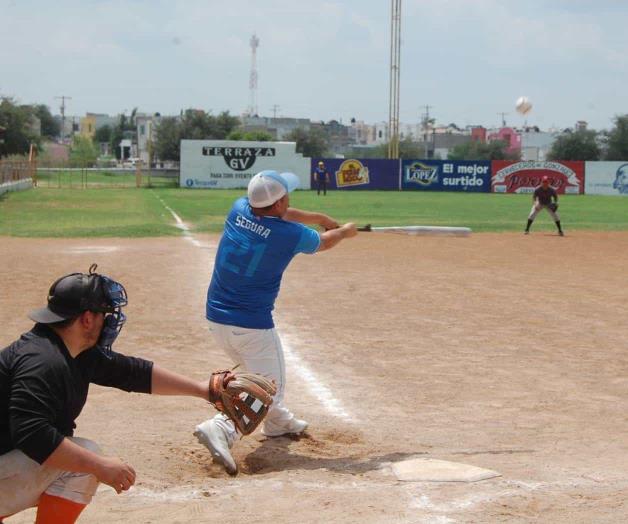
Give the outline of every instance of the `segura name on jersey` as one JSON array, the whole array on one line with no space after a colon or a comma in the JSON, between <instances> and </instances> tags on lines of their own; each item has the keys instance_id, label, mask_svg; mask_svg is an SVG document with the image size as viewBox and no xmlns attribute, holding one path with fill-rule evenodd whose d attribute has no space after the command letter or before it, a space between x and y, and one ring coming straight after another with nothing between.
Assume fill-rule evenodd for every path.
<instances>
[{"instance_id":1,"label":"segura name on jersey","mask_svg":"<svg viewBox=\"0 0 628 524\"><path fill-rule=\"evenodd\" d=\"M263 237L267 239L271 232L271 230L265 227L260 224L257 224L238 214L235 220L236 225L242 228L247 229Z\"/></svg>"}]
</instances>

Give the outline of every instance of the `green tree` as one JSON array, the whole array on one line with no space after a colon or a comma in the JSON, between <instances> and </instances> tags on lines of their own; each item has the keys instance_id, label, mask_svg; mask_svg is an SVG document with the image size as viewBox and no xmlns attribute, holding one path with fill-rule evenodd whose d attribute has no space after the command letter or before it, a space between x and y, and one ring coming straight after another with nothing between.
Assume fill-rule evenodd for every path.
<instances>
[{"instance_id":1,"label":"green tree","mask_svg":"<svg viewBox=\"0 0 628 524\"><path fill-rule=\"evenodd\" d=\"M180 161L180 141L184 139L206 140L211 139L226 139L233 132L240 122L237 117L230 115L228 111L224 111L217 116L212 115L202 110L188 109L181 112L180 118L168 117L163 117L156 129L154 144L154 151L157 157L163 160Z\"/></svg>"},{"instance_id":2,"label":"green tree","mask_svg":"<svg viewBox=\"0 0 628 524\"><path fill-rule=\"evenodd\" d=\"M110 143L112 135L112 129L108 124L96 129L94 136L94 142L98 144L103 143Z\"/></svg>"},{"instance_id":3,"label":"green tree","mask_svg":"<svg viewBox=\"0 0 628 524\"><path fill-rule=\"evenodd\" d=\"M214 116L202 110L192 109L187 109L182 114L180 125L181 129L181 139L225 139L239 124L239 118L230 115L228 111L224 111L217 116Z\"/></svg>"},{"instance_id":4,"label":"green tree","mask_svg":"<svg viewBox=\"0 0 628 524\"><path fill-rule=\"evenodd\" d=\"M2 97L0 100L0 127L5 128L4 135L4 143L0 144L0 157L14 154L21 155L28 154L31 142L35 144L39 147L41 138L31 131L29 126L33 113L32 107L28 106L18 106L13 99L8 97Z\"/></svg>"},{"instance_id":5,"label":"green tree","mask_svg":"<svg viewBox=\"0 0 628 524\"><path fill-rule=\"evenodd\" d=\"M601 153L597 137L598 133L591 130L582 130L584 131L566 132L560 135L554 142L547 156L548 160L590 160L592 161L600 159Z\"/></svg>"},{"instance_id":6,"label":"green tree","mask_svg":"<svg viewBox=\"0 0 628 524\"><path fill-rule=\"evenodd\" d=\"M74 135L73 142L70 148L70 164L74 167L93 167L95 164L98 157L98 152L91 139L80 135Z\"/></svg>"},{"instance_id":7,"label":"green tree","mask_svg":"<svg viewBox=\"0 0 628 524\"><path fill-rule=\"evenodd\" d=\"M607 143L606 160L628 160L628 115L619 115L614 118L614 127L607 133Z\"/></svg>"},{"instance_id":8,"label":"green tree","mask_svg":"<svg viewBox=\"0 0 628 524\"><path fill-rule=\"evenodd\" d=\"M54 138L60 136L60 126L59 122L55 120L50 111L49 107L43 104L33 106L33 112L39 119L41 123L41 135L48 138Z\"/></svg>"},{"instance_id":9,"label":"green tree","mask_svg":"<svg viewBox=\"0 0 628 524\"><path fill-rule=\"evenodd\" d=\"M214 119L215 123L215 128L214 135L210 138L219 139L224 139L234 130L240 125L240 120L238 117L230 115L228 111L223 111L216 117L210 117Z\"/></svg>"},{"instance_id":10,"label":"green tree","mask_svg":"<svg viewBox=\"0 0 628 524\"><path fill-rule=\"evenodd\" d=\"M410 159L425 158L425 147L423 143L414 141L410 138L405 138L399 141L399 157L403 159ZM370 148L352 148L350 152L350 156L361 158L387 158L389 145L387 142Z\"/></svg>"},{"instance_id":11,"label":"green tree","mask_svg":"<svg viewBox=\"0 0 628 524\"><path fill-rule=\"evenodd\" d=\"M261 130L244 132L236 129L228 134L226 138L229 140L246 141L273 141L273 136L269 132Z\"/></svg>"},{"instance_id":12,"label":"green tree","mask_svg":"<svg viewBox=\"0 0 628 524\"><path fill-rule=\"evenodd\" d=\"M154 146L156 155L159 159L163 160L180 161L180 148L181 132L180 125L177 118L173 117L163 117L156 129Z\"/></svg>"},{"instance_id":13,"label":"green tree","mask_svg":"<svg viewBox=\"0 0 628 524\"><path fill-rule=\"evenodd\" d=\"M327 140L323 131L317 128L310 128L309 130L302 128L297 128L286 135L285 140L296 142L296 151L307 157L323 157L328 149L328 145Z\"/></svg>"},{"instance_id":14,"label":"green tree","mask_svg":"<svg viewBox=\"0 0 628 524\"><path fill-rule=\"evenodd\" d=\"M508 145L505 141L496 140L498 141L484 142L472 140L466 143L457 145L448 152L448 160L521 160L521 153L519 150L511 153L507 152Z\"/></svg>"}]
</instances>

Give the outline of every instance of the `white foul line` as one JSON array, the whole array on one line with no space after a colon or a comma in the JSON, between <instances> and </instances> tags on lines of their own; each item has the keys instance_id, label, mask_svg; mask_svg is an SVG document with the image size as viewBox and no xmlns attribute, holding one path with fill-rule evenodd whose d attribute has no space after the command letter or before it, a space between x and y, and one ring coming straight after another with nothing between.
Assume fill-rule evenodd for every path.
<instances>
[{"instance_id":1,"label":"white foul line","mask_svg":"<svg viewBox=\"0 0 628 524\"><path fill-rule=\"evenodd\" d=\"M172 209L157 195L153 192L154 195L160 202L171 214L174 218L176 223L176 227L182 230L183 237L197 247L202 247L202 243L195 239L192 235L189 227L180 217L176 212Z\"/></svg>"},{"instance_id":2,"label":"white foul line","mask_svg":"<svg viewBox=\"0 0 628 524\"><path fill-rule=\"evenodd\" d=\"M355 420L342 406L339 400L333 396L331 390L320 381L301 359L283 339L282 336L282 345L286 359L290 362L303 382L307 384L313 396L319 400L329 413L348 422L355 422ZM202 243L195 239L191 233L190 229L174 210L169 207L160 197L153 192L155 196L167 210L171 213L175 220L178 228L182 230L183 237L197 247L203 247ZM304 345L295 336L291 335L290 338L294 340L295 346L300 347Z\"/></svg>"},{"instance_id":3,"label":"white foul line","mask_svg":"<svg viewBox=\"0 0 628 524\"><path fill-rule=\"evenodd\" d=\"M331 414L348 422L355 422L355 420L342 406L339 400L334 397L330 389L318 380L314 373L306 366L298 355L292 350L291 346L287 344L282 335L282 345L286 359L294 368L301 379L301 381L306 383L314 397L318 398L323 405ZM297 346L302 346L297 338Z\"/></svg>"}]
</instances>

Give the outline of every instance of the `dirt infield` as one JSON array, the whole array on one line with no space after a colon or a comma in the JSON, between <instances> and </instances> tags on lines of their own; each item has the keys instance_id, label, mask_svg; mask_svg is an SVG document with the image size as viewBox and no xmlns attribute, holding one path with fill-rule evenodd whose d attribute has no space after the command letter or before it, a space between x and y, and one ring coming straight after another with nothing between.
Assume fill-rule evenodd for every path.
<instances>
[{"instance_id":1,"label":"dirt infield","mask_svg":"<svg viewBox=\"0 0 628 524\"><path fill-rule=\"evenodd\" d=\"M79 419L77 435L97 440L108 453L118 455L136 467L139 482L131 491L120 496L102 487L80 522L201 523L237 518L252 523L291 522L364 523L627 522L628 518L628 327L626 320L628 233L572 233L563 239L550 234L482 234L463 239L364 234L327 253L298 257L285 275L276 313L277 325L287 346L288 406L311 423L310 433L298 439L265 439L259 432L241 441L233 450L242 472L230 478L192 437L193 427L213 411L201 401L176 397L152 397L93 386L85 410ZM204 301L218 236L199 236L196 244L183 238L132 240L31 240L0 237L0 348L31 327L25 312L42 304L49 283L64 272L86 271L91 263L125 284L129 293L128 319L116 350L142 356L197 378L230 363L209 337L204 324ZM499 471L503 476L470 484L398 482L391 472L391 463L420 456L466 463ZM31 510L6 521L10 523L32 522Z\"/></svg>"}]
</instances>

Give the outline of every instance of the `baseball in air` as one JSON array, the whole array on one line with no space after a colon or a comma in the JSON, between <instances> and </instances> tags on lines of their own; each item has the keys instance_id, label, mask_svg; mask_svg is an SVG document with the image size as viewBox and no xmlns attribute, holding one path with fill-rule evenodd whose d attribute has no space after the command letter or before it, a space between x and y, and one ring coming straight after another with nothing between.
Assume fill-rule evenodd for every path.
<instances>
[{"instance_id":1,"label":"baseball in air","mask_svg":"<svg viewBox=\"0 0 628 524\"><path fill-rule=\"evenodd\" d=\"M516 109L520 114L525 115L531 111L532 107L532 103L527 97L523 96L517 99L516 104Z\"/></svg>"}]
</instances>

